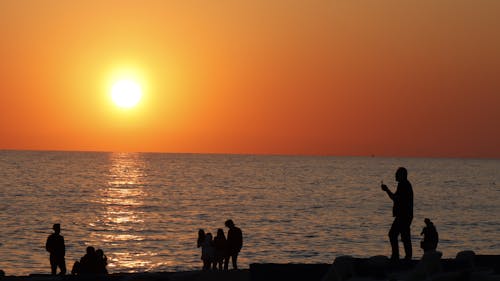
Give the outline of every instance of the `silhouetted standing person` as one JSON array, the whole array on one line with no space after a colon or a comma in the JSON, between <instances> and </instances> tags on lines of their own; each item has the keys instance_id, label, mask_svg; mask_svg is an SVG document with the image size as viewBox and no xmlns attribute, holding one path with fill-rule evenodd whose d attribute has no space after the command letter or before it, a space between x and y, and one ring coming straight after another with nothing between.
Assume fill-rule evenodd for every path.
<instances>
[{"instance_id":1,"label":"silhouetted standing person","mask_svg":"<svg viewBox=\"0 0 500 281\"><path fill-rule=\"evenodd\" d=\"M433 223L429 218L425 218L424 222L425 222L426 226L422 229L421 235L423 235L423 241L421 241L421 247L424 251L424 253L430 251L434 251L436 250L439 239L438 233Z\"/></svg>"},{"instance_id":2,"label":"silhouetted standing person","mask_svg":"<svg viewBox=\"0 0 500 281\"><path fill-rule=\"evenodd\" d=\"M413 192L411 183L407 180L407 170L403 167L401 167L396 171L395 178L398 183L397 188L395 193L392 193L386 185L382 183L381 187L393 201L393 217L395 217L394 221L388 233L392 249L391 260L399 260L399 255L398 236L401 235L401 239L403 243L405 251L405 259L411 260L412 256L412 252L410 228L413 217Z\"/></svg>"},{"instance_id":3,"label":"silhouetted standing person","mask_svg":"<svg viewBox=\"0 0 500 281\"><path fill-rule=\"evenodd\" d=\"M227 237L228 257L225 261L224 270L228 270L229 257L231 257L233 269L238 269L237 265L237 261L238 255L241 250L243 243L243 237L241 229L235 226L233 221L230 219L225 222L225 226L229 228Z\"/></svg>"},{"instance_id":4,"label":"silhouetted standing person","mask_svg":"<svg viewBox=\"0 0 500 281\"><path fill-rule=\"evenodd\" d=\"M197 246L198 248L202 247L205 241L206 237L206 235L203 229L199 229L198 233ZM200 258L203 260L203 252L202 250L202 254ZM203 264L203 269L205 266L203 262ZM203 248L202 249L203 251Z\"/></svg>"},{"instance_id":5,"label":"silhouetted standing person","mask_svg":"<svg viewBox=\"0 0 500 281\"><path fill-rule=\"evenodd\" d=\"M197 246L199 248L201 247L205 240L205 237L206 235L203 229L199 229L198 233Z\"/></svg>"},{"instance_id":6,"label":"silhouetted standing person","mask_svg":"<svg viewBox=\"0 0 500 281\"><path fill-rule=\"evenodd\" d=\"M224 261L225 264L225 260L228 259L227 248L227 240L224 233L223 229L218 229L216 235L214 239L215 255L215 261L213 265L213 270L217 269L217 264L219 270L222 270L222 265Z\"/></svg>"},{"instance_id":7,"label":"silhouetted standing person","mask_svg":"<svg viewBox=\"0 0 500 281\"><path fill-rule=\"evenodd\" d=\"M64 237L60 233L60 224L54 224L53 227L54 233L50 235L47 239L46 244L46 250L50 253L50 257L51 271L52 275L56 275L57 267L61 268L60 269L60 274L63 275L66 273L65 256L65 246Z\"/></svg>"},{"instance_id":8,"label":"silhouetted standing person","mask_svg":"<svg viewBox=\"0 0 500 281\"><path fill-rule=\"evenodd\" d=\"M215 248L213 243L212 234L210 233L206 233L205 238L205 240L201 247L202 247L203 270L209 270L211 269L215 259Z\"/></svg>"}]
</instances>

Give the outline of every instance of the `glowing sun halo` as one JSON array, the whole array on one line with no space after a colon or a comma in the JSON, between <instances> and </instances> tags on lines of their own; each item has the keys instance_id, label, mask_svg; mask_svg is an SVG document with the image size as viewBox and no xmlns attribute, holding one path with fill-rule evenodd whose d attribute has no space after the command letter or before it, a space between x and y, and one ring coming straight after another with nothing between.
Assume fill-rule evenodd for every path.
<instances>
[{"instance_id":1,"label":"glowing sun halo","mask_svg":"<svg viewBox=\"0 0 500 281\"><path fill-rule=\"evenodd\" d=\"M111 96L113 101L118 107L127 108L131 108L137 105L142 97L142 92L141 88L139 84L132 80L119 80L113 84L111 91Z\"/></svg>"}]
</instances>

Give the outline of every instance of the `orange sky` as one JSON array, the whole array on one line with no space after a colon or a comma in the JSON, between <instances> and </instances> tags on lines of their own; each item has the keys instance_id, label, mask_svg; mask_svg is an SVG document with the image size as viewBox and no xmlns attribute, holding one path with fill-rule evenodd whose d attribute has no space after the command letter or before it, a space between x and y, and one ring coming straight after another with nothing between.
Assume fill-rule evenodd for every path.
<instances>
[{"instance_id":1,"label":"orange sky","mask_svg":"<svg viewBox=\"0 0 500 281\"><path fill-rule=\"evenodd\" d=\"M427 156L434 157L500 157L500 0L350 1L315 0L169 1L129 1L1 0L0 8L0 149L129 151L341 155ZM111 103L109 91L112 81L123 76L131 76L141 83L144 93L141 103L134 109L119 109Z\"/></svg>"}]
</instances>

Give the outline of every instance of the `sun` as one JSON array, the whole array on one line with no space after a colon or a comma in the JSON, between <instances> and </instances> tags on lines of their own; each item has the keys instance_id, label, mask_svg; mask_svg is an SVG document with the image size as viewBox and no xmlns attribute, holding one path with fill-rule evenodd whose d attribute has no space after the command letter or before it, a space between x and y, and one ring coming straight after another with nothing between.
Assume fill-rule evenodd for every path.
<instances>
[{"instance_id":1,"label":"sun","mask_svg":"<svg viewBox=\"0 0 500 281\"><path fill-rule=\"evenodd\" d=\"M139 84L133 80L123 79L125 80L120 80L114 83L111 89L111 96L113 101L118 107L125 108L131 108L136 106L140 102L142 95L142 90Z\"/></svg>"}]
</instances>

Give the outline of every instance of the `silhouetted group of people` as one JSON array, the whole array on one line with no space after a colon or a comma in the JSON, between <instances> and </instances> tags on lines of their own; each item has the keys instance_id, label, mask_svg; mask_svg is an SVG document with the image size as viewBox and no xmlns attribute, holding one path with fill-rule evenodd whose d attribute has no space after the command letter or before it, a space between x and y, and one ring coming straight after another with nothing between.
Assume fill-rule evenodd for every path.
<instances>
[{"instance_id":1,"label":"silhouetted group of people","mask_svg":"<svg viewBox=\"0 0 500 281\"><path fill-rule=\"evenodd\" d=\"M86 254L79 260L81 261L76 261L73 266L71 273L74 275L83 275L87 274L100 275L105 275L108 273L106 268L107 264L107 258L104 254L103 250L99 249L95 250L95 248L89 245L86 250Z\"/></svg>"},{"instance_id":2,"label":"silhouetted group of people","mask_svg":"<svg viewBox=\"0 0 500 281\"><path fill-rule=\"evenodd\" d=\"M230 219L225 222L225 226L228 228L227 239L225 236L223 229L218 229L215 237L213 238L211 233L207 233L201 228L198 233L197 247L202 249L201 259L203 262L202 270L228 270L229 260L231 257L233 269L238 269L237 262L238 255L242 248L243 244L243 237L241 229L235 226L234 222Z\"/></svg>"},{"instance_id":3,"label":"silhouetted group of people","mask_svg":"<svg viewBox=\"0 0 500 281\"><path fill-rule=\"evenodd\" d=\"M202 248L203 270L217 269L222 270L228 270L229 259L232 260L233 269L238 269L237 264L238 255L242 248L243 244L243 237L241 229L235 226L233 221L230 219L225 222L225 226L228 228L227 239L222 228L217 230L217 234L213 239L211 233L205 233L201 228L199 232L197 245ZM107 268L107 257L102 250L90 246L86 248L86 253L80 260L75 262L71 271L72 275L84 275L88 274L97 275L105 275L108 273ZM60 234L61 230L60 224L54 224L53 227L54 232L47 238L46 245L46 249L50 254L51 275L56 275L58 267L60 270L60 275L66 275L65 250L65 244L64 237Z\"/></svg>"},{"instance_id":4,"label":"silhouetted group of people","mask_svg":"<svg viewBox=\"0 0 500 281\"><path fill-rule=\"evenodd\" d=\"M391 259L396 261L399 260L399 251L398 238L400 235L404 246L405 254L405 260L412 260L412 250L410 229L413 218L413 191L412 186L407 177L408 172L405 167L401 167L396 170L395 178L398 183L396 190L394 193L383 183L381 185L382 190L385 191L393 202L393 207L392 212L394 220L388 234L392 250ZM426 225L420 234L424 236L421 242L421 248L426 252L436 250L439 239L437 231L434 225L428 217L424 221Z\"/></svg>"},{"instance_id":5,"label":"silhouetted group of people","mask_svg":"<svg viewBox=\"0 0 500 281\"><path fill-rule=\"evenodd\" d=\"M75 275L96 274L108 274L106 267L107 265L107 258L104 254L103 250L99 249L97 250L93 247L89 246L86 250L86 254L78 261L74 263L71 273ZM65 245L64 238L60 233L60 224L54 224L53 227L54 233L47 238L46 245L46 249L50 254L51 275L56 275L58 266L60 270L60 275L66 275L65 250Z\"/></svg>"},{"instance_id":6,"label":"silhouetted group of people","mask_svg":"<svg viewBox=\"0 0 500 281\"><path fill-rule=\"evenodd\" d=\"M382 183L381 188L390 198L393 202L392 212L394 219L388 234L392 250L391 260L399 260L399 250L398 239L400 235L404 246L406 260L412 260L412 250L410 229L413 218L413 188L407 177L407 168L401 167L396 170L395 178L398 183L395 193L391 191L388 186ZM229 259L232 260L233 269L238 269L237 262L238 255L243 245L243 237L241 229L235 226L234 222L230 219L224 223L228 230L226 239L223 229L218 229L215 237L210 233L205 233L203 229L199 229L197 247L201 248L201 258L203 262L203 270L228 270ZM107 258L102 250L88 246L84 256L74 264L71 274L107 274ZM64 237L60 233L60 224L53 224L54 233L47 238L46 249L50 254L51 274L55 275L59 266L61 275L66 274ZM424 218L425 226L422 231L423 239L420 244L421 248L426 252L436 250L439 239L436 228L430 219Z\"/></svg>"}]
</instances>

